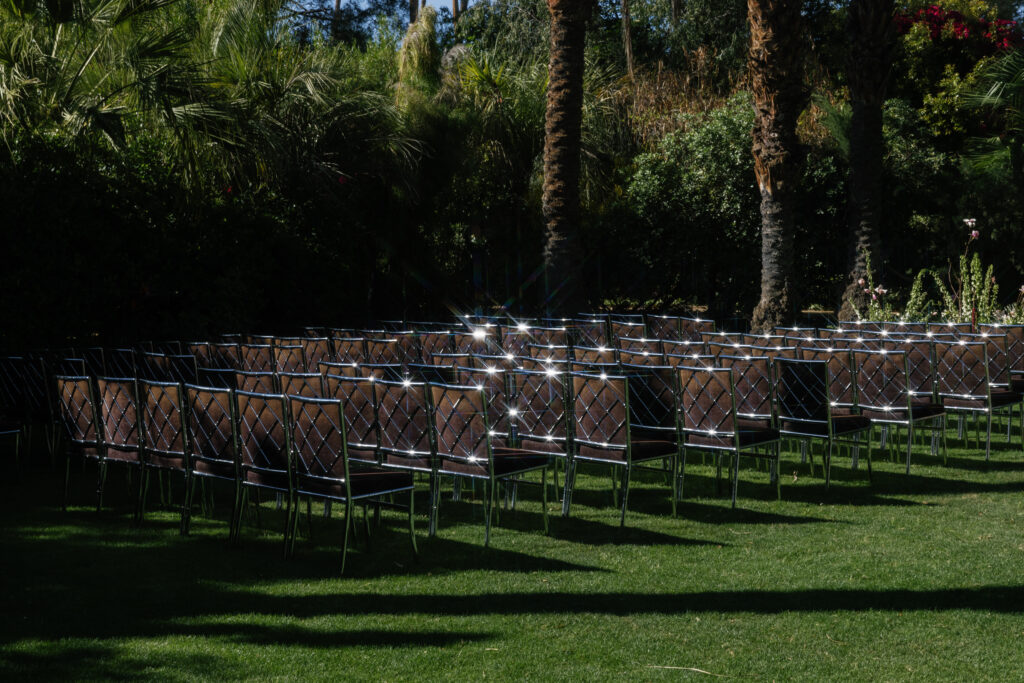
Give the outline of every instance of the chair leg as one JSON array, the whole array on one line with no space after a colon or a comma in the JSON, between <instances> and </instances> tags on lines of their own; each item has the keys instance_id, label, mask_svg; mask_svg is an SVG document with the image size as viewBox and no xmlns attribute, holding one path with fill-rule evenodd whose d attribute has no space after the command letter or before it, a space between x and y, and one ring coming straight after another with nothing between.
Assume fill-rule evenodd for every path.
<instances>
[{"instance_id":1,"label":"chair leg","mask_svg":"<svg viewBox=\"0 0 1024 683\"><path fill-rule=\"evenodd\" d=\"M717 451L713 451L712 454L716 461L716 495L721 495L721 486L722 464L722 458L721 453Z\"/></svg>"},{"instance_id":2,"label":"chair leg","mask_svg":"<svg viewBox=\"0 0 1024 683\"><path fill-rule=\"evenodd\" d=\"M428 529L428 534L431 538L436 535L438 514L440 495L440 479L439 475L435 473L431 473L430 480L430 503Z\"/></svg>"},{"instance_id":3,"label":"chair leg","mask_svg":"<svg viewBox=\"0 0 1024 683\"><path fill-rule=\"evenodd\" d=\"M344 573L349 542L350 530L353 524L353 506L351 501L346 499L344 513L344 527L341 551L341 573Z\"/></svg>"},{"instance_id":4,"label":"chair leg","mask_svg":"<svg viewBox=\"0 0 1024 683\"><path fill-rule=\"evenodd\" d=\"M144 514L144 510L146 502L146 498L148 491L149 480L151 476L151 472L144 465L140 465L139 480L135 516L135 524L141 524Z\"/></svg>"},{"instance_id":5,"label":"chair leg","mask_svg":"<svg viewBox=\"0 0 1024 683\"><path fill-rule=\"evenodd\" d=\"M777 496L777 500L781 502L781 443L777 441L774 445L774 471ZM870 443L869 445L869 453L870 451Z\"/></svg>"},{"instance_id":6,"label":"chair leg","mask_svg":"<svg viewBox=\"0 0 1024 683\"><path fill-rule=\"evenodd\" d=\"M293 557L295 546L300 513L298 496L296 496L295 504L289 507L289 514L286 518L286 557ZM307 505L310 505L311 498L307 497Z\"/></svg>"},{"instance_id":7,"label":"chair leg","mask_svg":"<svg viewBox=\"0 0 1024 683\"><path fill-rule=\"evenodd\" d=\"M194 494L195 482L194 477L186 470L182 506L181 510L180 535L187 536L189 532L191 513L192 499Z\"/></svg>"},{"instance_id":8,"label":"chair leg","mask_svg":"<svg viewBox=\"0 0 1024 683\"><path fill-rule=\"evenodd\" d=\"M669 465L670 471L669 480L669 484L671 488L671 494L672 514L673 518L677 517L678 497L678 493L676 483L678 464L678 454L669 459Z\"/></svg>"},{"instance_id":9,"label":"chair leg","mask_svg":"<svg viewBox=\"0 0 1024 683\"><path fill-rule=\"evenodd\" d=\"M621 506L620 527L624 527L625 517L627 508L631 469L630 465L628 463L623 469L623 476L621 496Z\"/></svg>"},{"instance_id":10,"label":"chair leg","mask_svg":"<svg viewBox=\"0 0 1024 683\"><path fill-rule=\"evenodd\" d=\"M679 459L680 458L678 475L676 482L673 483L677 490L677 500L683 500L684 496L684 489L685 467L687 451L685 447L680 449Z\"/></svg>"},{"instance_id":11,"label":"chair leg","mask_svg":"<svg viewBox=\"0 0 1024 683\"><path fill-rule=\"evenodd\" d=\"M293 515L297 524L298 516L298 497L290 492L286 495L281 495L284 499L285 513L285 526L283 536L283 545L282 552L285 559L289 558L290 550L290 545L292 538L292 534L288 524Z\"/></svg>"},{"instance_id":12,"label":"chair leg","mask_svg":"<svg viewBox=\"0 0 1024 683\"><path fill-rule=\"evenodd\" d=\"M563 519L569 517L570 513L571 501L574 487L576 468L576 463L574 459L569 459L566 463L566 469L564 483L562 514Z\"/></svg>"},{"instance_id":13,"label":"chair leg","mask_svg":"<svg viewBox=\"0 0 1024 683\"><path fill-rule=\"evenodd\" d=\"M740 455L739 451L737 450L734 455L732 469L732 485L731 487L732 491L731 495L732 499L732 508L735 509L737 504L738 484L738 474Z\"/></svg>"},{"instance_id":14,"label":"chair leg","mask_svg":"<svg viewBox=\"0 0 1024 683\"><path fill-rule=\"evenodd\" d=\"M823 465L825 477L826 490L830 487L830 481L831 461L833 449L833 441L829 439L827 449L824 449L823 458Z\"/></svg>"},{"instance_id":15,"label":"chair leg","mask_svg":"<svg viewBox=\"0 0 1024 683\"><path fill-rule=\"evenodd\" d=\"M485 547L489 547L489 542L492 517L492 506L495 502L496 489L495 491L496 484L494 478L489 478L485 483L484 506L485 528Z\"/></svg>"},{"instance_id":16,"label":"chair leg","mask_svg":"<svg viewBox=\"0 0 1024 683\"><path fill-rule=\"evenodd\" d=\"M414 505L415 501L415 486L409 491L408 518L410 541L412 548L414 559L419 557L415 531Z\"/></svg>"},{"instance_id":17,"label":"chair leg","mask_svg":"<svg viewBox=\"0 0 1024 683\"><path fill-rule=\"evenodd\" d=\"M914 430L912 422L908 422L908 437L907 441L906 464L906 474L910 475L911 460L913 441L913 434Z\"/></svg>"},{"instance_id":18,"label":"chair leg","mask_svg":"<svg viewBox=\"0 0 1024 683\"><path fill-rule=\"evenodd\" d=\"M542 509L544 532L546 536L549 532L548 505L547 474L548 468L546 465L542 470L542 479L541 483L542 495Z\"/></svg>"},{"instance_id":19,"label":"chair leg","mask_svg":"<svg viewBox=\"0 0 1024 683\"><path fill-rule=\"evenodd\" d=\"M99 468L97 486L97 504L96 508L98 513L102 508L103 496L107 472L107 465L105 459L101 459L99 463Z\"/></svg>"},{"instance_id":20,"label":"chair leg","mask_svg":"<svg viewBox=\"0 0 1024 683\"><path fill-rule=\"evenodd\" d=\"M867 466L869 482L873 481L872 480L872 444L869 433L869 437L867 440Z\"/></svg>"},{"instance_id":21,"label":"chair leg","mask_svg":"<svg viewBox=\"0 0 1024 683\"><path fill-rule=\"evenodd\" d=\"M986 462L990 461L991 438L992 432L992 414L989 410L986 415L986 437L985 452Z\"/></svg>"}]
</instances>

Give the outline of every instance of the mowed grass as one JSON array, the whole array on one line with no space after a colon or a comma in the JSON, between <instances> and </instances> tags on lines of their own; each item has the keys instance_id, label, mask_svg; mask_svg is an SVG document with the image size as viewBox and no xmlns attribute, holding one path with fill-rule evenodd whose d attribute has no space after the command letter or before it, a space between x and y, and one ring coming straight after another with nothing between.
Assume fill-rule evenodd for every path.
<instances>
[{"instance_id":1,"label":"mowed grass","mask_svg":"<svg viewBox=\"0 0 1024 683\"><path fill-rule=\"evenodd\" d=\"M571 519L560 519L552 502L551 534L543 535L537 487L523 487L516 511L504 511L485 550L480 505L465 491L462 502L442 501L440 534L427 539L425 514L418 517L420 559L412 560L402 512L385 511L368 552L359 534L344 577L338 575L341 524L337 513L328 521L315 506L311 539L304 515L295 558L281 559L281 515L269 500L247 523L239 547L226 544L229 491L218 488L213 514L196 516L190 537L178 536L178 511L153 504L142 527L133 527L126 476L112 468L107 508L97 515L93 506L94 469L75 467L74 505L66 514L57 509L60 475L42 469L4 480L0 537L0 680L249 678L411 680L457 679L698 680L725 677L770 680L1005 680L1018 678L1024 658L1024 456L997 436L990 466L976 447L963 448L951 430L949 466L918 445L910 477L900 464L877 458L872 485L863 466L851 472L849 456L837 457L830 491L793 452L784 455L782 502L776 502L765 471L746 459L741 470L739 510L715 492L714 468L695 459L687 467L686 498L676 518L670 516L669 489L662 474L646 474L634 483L626 528L620 530L605 471L581 473Z\"/></svg>"}]
</instances>

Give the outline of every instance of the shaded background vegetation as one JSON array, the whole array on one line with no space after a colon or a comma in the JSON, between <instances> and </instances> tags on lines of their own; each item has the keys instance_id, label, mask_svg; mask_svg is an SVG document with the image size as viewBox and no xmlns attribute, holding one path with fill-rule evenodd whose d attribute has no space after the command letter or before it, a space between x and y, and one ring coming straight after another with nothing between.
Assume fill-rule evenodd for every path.
<instances>
[{"instance_id":1,"label":"shaded background vegetation","mask_svg":"<svg viewBox=\"0 0 1024 683\"><path fill-rule=\"evenodd\" d=\"M0 7L0 253L7 255L0 273L0 344L13 349L91 338L106 343L147 338L200 338L223 330L288 331L305 324L345 324L377 318L425 319L475 307L535 312L541 303L540 171L547 55L547 10L543 0L476 0L456 24L447 10L427 13L407 36L408 4L391 0L333 3L133 0L13 1ZM635 82L626 77L619 1L602 0L589 30L584 115L584 288L593 307L671 309L702 306L721 319L749 312L758 296L760 226L750 147L753 110L745 87L746 9L744 0L631 0ZM1017 122L1004 109L975 107L993 65L1019 52L1021 2L950 0L900 3L900 47L886 110L881 276L889 287L906 289L920 267L943 267L964 250L963 216L976 217L984 236L976 243L1010 297L1024 281L1021 244L1024 207ZM806 73L816 97L799 126L806 162L797 235L797 271L805 303L835 307L846 268L847 103L843 3L809 0L805 8L813 39Z\"/></svg>"}]
</instances>

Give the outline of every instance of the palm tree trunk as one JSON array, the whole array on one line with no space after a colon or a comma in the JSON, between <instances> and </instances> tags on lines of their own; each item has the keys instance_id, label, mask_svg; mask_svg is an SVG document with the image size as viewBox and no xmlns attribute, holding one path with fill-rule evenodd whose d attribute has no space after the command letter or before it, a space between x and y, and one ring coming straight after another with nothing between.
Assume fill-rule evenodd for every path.
<instances>
[{"instance_id":1,"label":"palm tree trunk","mask_svg":"<svg viewBox=\"0 0 1024 683\"><path fill-rule=\"evenodd\" d=\"M800 0L748 0L748 17L751 33L749 67L756 114L752 149L755 165L755 173L761 196L762 246L761 296L752 316L751 326L754 331L765 331L776 325L791 321L797 304L797 293L793 284L793 235L795 187L802 169L796 129L797 119L809 100L803 81L803 60L805 45Z\"/></svg>"},{"instance_id":2,"label":"palm tree trunk","mask_svg":"<svg viewBox=\"0 0 1024 683\"><path fill-rule=\"evenodd\" d=\"M551 22L549 77L545 117L544 170L542 208L545 225L544 263L545 279L545 306L549 312L570 311L574 313L581 308L579 280L582 258L579 236L580 202L579 183L580 179L584 56L586 22L592 11L594 0L547 0Z\"/></svg>"},{"instance_id":3,"label":"palm tree trunk","mask_svg":"<svg viewBox=\"0 0 1024 683\"><path fill-rule=\"evenodd\" d=\"M419 0L409 0L409 23L411 24L415 23L418 14L419 4Z\"/></svg>"},{"instance_id":4,"label":"palm tree trunk","mask_svg":"<svg viewBox=\"0 0 1024 683\"><path fill-rule=\"evenodd\" d=\"M880 264L878 224L882 189L880 180L884 150L882 123L882 106L891 69L897 34L894 19L894 0L852 0L849 7L848 32L851 41L847 66L852 108L849 163L849 210L850 232L849 276L842 299L839 316L841 320L855 319L857 310L866 311L868 300L862 284L867 278L867 258L874 264Z\"/></svg>"},{"instance_id":5,"label":"palm tree trunk","mask_svg":"<svg viewBox=\"0 0 1024 683\"><path fill-rule=\"evenodd\" d=\"M631 17L629 0L621 0L622 24L622 36L624 52L628 74L631 82L634 82L634 62L631 35Z\"/></svg>"}]
</instances>

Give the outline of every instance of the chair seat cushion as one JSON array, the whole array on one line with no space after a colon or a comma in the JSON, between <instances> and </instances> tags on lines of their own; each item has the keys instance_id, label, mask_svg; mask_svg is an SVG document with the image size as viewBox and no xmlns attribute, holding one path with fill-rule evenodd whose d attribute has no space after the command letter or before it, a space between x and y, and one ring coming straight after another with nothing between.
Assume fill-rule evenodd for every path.
<instances>
[{"instance_id":1,"label":"chair seat cushion","mask_svg":"<svg viewBox=\"0 0 1024 683\"><path fill-rule=\"evenodd\" d=\"M244 480L249 483L257 486L281 490L288 490L289 486L288 477L287 473L283 471L246 469L244 472Z\"/></svg>"},{"instance_id":2,"label":"chair seat cushion","mask_svg":"<svg viewBox=\"0 0 1024 683\"><path fill-rule=\"evenodd\" d=\"M943 399L943 405L948 408L964 408L978 410L984 410L989 406L985 398L962 398L946 396ZM991 392L991 407L995 409L1020 403L1022 399L1022 394L1018 392L1010 390L997 390L993 389Z\"/></svg>"},{"instance_id":3,"label":"chair seat cushion","mask_svg":"<svg viewBox=\"0 0 1024 683\"><path fill-rule=\"evenodd\" d=\"M864 408L862 414L869 419L877 421L886 421L905 422L908 418L908 411L904 406L887 411L875 408ZM915 421L941 416L945 412L943 405L932 403L911 404L910 413L910 418Z\"/></svg>"},{"instance_id":4,"label":"chair seat cushion","mask_svg":"<svg viewBox=\"0 0 1024 683\"><path fill-rule=\"evenodd\" d=\"M424 454L408 455L400 455L395 453L383 452L382 457L383 463L395 467L405 468L426 471L431 471L431 466L430 457Z\"/></svg>"},{"instance_id":5,"label":"chair seat cushion","mask_svg":"<svg viewBox=\"0 0 1024 683\"><path fill-rule=\"evenodd\" d=\"M352 497L366 497L409 488L413 487L413 476L412 472L371 468L351 471L349 475ZM299 494L308 493L342 499L346 496L343 479L324 479L301 475L298 479Z\"/></svg>"},{"instance_id":6,"label":"chair seat cushion","mask_svg":"<svg viewBox=\"0 0 1024 683\"><path fill-rule=\"evenodd\" d=\"M106 459L129 463L140 463L140 455L138 450L127 448L108 447L106 450Z\"/></svg>"},{"instance_id":7,"label":"chair seat cushion","mask_svg":"<svg viewBox=\"0 0 1024 683\"><path fill-rule=\"evenodd\" d=\"M633 461L641 461L661 458L672 457L678 453L678 447L674 442L663 440L634 440L631 444L631 456ZM580 443L578 450L579 455L583 457L621 462L625 462L625 449L605 448Z\"/></svg>"},{"instance_id":8,"label":"chair seat cushion","mask_svg":"<svg viewBox=\"0 0 1024 683\"><path fill-rule=\"evenodd\" d=\"M348 453L350 461L377 464L377 455L375 449L371 448L367 448L348 445Z\"/></svg>"},{"instance_id":9,"label":"chair seat cushion","mask_svg":"<svg viewBox=\"0 0 1024 683\"><path fill-rule=\"evenodd\" d=\"M870 419L860 415L832 415L832 429L834 435L843 435L869 429L871 425ZM803 434L820 437L827 437L829 426L825 420L810 422L801 422L783 419L781 427L781 432L786 433Z\"/></svg>"},{"instance_id":10,"label":"chair seat cushion","mask_svg":"<svg viewBox=\"0 0 1024 683\"><path fill-rule=\"evenodd\" d=\"M520 436L520 450L531 452L547 453L564 455L566 451L566 444L564 440L549 440L541 438L526 436Z\"/></svg>"},{"instance_id":11,"label":"chair seat cushion","mask_svg":"<svg viewBox=\"0 0 1024 683\"><path fill-rule=\"evenodd\" d=\"M203 460L195 459L193 465L194 471L198 473L228 479L235 479L235 467L234 463L230 461L212 460Z\"/></svg>"},{"instance_id":12,"label":"chair seat cushion","mask_svg":"<svg viewBox=\"0 0 1024 683\"><path fill-rule=\"evenodd\" d=\"M185 459L183 455L176 455L168 453L157 453L147 452L146 457L146 461L147 465L168 469L184 470L185 466Z\"/></svg>"},{"instance_id":13,"label":"chair seat cushion","mask_svg":"<svg viewBox=\"0 0 1024 683\"><path fill-rule=\"evenodd\" d=\"M738 433L741 448L754 446L759 444L768 443L778 440L779 436L778 430L767 428L741 428ZM688 433L686 441L687 445L732 449L735 443L732 434L715 435L696 433Z\"/></svg>"},{"instance_id":14,"label":"chair seat cushion","mask_svg":"<svg viewBox=\"0 0 1024 683\"><path fill-rule=\"evenodd\" d=\"M512 473L545 467L549 460L548 456L528 452L523 450L501 447L493 447L494 476L505 476ZM442 459L441 470L447 472L479 476L487 476L487 462L484 458L475 462L471 462Z\"/></svg>"}]
</instances>

